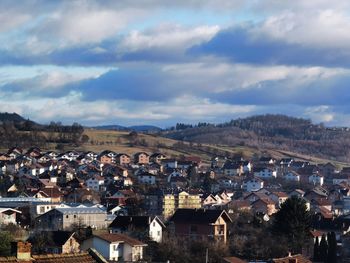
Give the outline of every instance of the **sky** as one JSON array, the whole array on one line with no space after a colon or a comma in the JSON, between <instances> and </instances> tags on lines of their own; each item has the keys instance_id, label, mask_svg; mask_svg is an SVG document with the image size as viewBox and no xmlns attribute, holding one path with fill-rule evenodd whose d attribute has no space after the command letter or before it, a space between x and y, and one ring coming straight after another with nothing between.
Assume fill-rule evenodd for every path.
<instances>
[{"instance_id":1,"label":"sky","mask_svg":"<svg viewBox=\"0 0 350 263\"><path fill-rule=\"evenodd\" d=\"M72 0L63 1L27 0L22 1L0 0L0 112L15 112L40 123L59 121L66 124L76 122L91 126L106 124L135 125L146 124L168 127L178 122L191 123L203 122L220 123L236 118L269 113L301 117L330 126L350 126L350 0L296 0L292 1L270 0L120 0L116 1Z\"/></svg>"}]
</instances>

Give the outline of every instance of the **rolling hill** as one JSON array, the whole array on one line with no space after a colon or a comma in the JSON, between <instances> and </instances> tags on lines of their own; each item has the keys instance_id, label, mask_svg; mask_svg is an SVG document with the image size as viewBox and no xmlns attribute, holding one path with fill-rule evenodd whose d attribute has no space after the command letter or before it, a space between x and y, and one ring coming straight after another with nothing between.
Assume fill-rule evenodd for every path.
<instances>
[{"instance_id":1,"label":"rolling hill","mask_svg":"<svg viewBox=\"0 0 350 263\"><path fill-rule=\"evenodd\" d=\"M163 136L177 140L187 141L195 143L202 143L217 144L231 146L243 146L254 147L260 149L271 149L294 152L303 154L316 156L322 158L346 162L350 162L350 131L348 128L326 127L321 124L314 124L309 120L290 117L282 115L260 115L231 121L226 123L216 125L210 124L203 124L191 127L184 125L176 125L182 129L174 129L163 132Z\"/></svg>"}]
</instances>

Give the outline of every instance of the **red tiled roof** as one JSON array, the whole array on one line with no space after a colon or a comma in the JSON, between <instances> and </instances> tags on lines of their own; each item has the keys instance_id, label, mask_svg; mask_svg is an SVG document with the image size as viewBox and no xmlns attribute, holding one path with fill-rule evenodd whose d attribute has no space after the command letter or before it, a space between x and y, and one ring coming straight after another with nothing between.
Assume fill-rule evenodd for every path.
<instances>
[{"instance_id":1,"label":"red tiled roof","mask_svg":"<svg viewBox=\"0 0 350 263\"><path fill-rule=\"evenodd\" d=\"M33 255L32 257L34 258L34 262L47 263L93 263L97 262L96 260L92 258L92 256L87 253L81 253L77 254L57 254L37 255Z\"/></svg>"},{"instance_id":2,"label":"red tiled roof","mask_svg":"<svg viewBox=\"0 0 350 263\"><path fill-rule=\"evenodd\" d=\"M273 194L277 196L278 197L283 197L288 198L288 195L286 193L282 192L274 192Z\"/></svg>"},{"instance_id":3,"label":"red tiled roof","mask_svg":"<svg viewBox=\"0 0 350 263\"><path fill-rule=\"evenodd\" d=\"M34 262L47 263L95 263L97 262L89 253L85 252L86 253L68 254L56 254L36 255L32 255L32 260L30 261L22 261L13 256L11 257L0 257L0 263L14 263L23 262L30 263Z\"/></svg>"},{"instance_id":4,"label":"red tiled roof","mask_svg":"<svg viewBox=\"0 0 350 263\"><path fill-rule=\"evenodd\" d=\"M247 261L240 259L236 257L225 257L224 260L224 262L231 263L247 263Z\"/></svg>"}]
</instances>

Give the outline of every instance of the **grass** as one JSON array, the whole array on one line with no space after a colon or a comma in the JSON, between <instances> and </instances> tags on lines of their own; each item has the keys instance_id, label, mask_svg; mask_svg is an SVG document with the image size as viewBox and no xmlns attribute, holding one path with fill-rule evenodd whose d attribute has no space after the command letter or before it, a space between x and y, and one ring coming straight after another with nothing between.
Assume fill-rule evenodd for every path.
<instances>
[{"instance_id":1,"label":"grass","mask_svg":"<svg viewBox=\"0 0 350 263\"><path fill-rule=\"evenodd\" d=\"M224 153L226 155L241 155L248 159L252 158L255 155L261 155L265 154L277 159L284 157L292 157L299 160L308 161L312 163L322 163L331 162L339 168L350 165L349 164L296 153L287 151L271 149L265 149L243 146L232 146L212 144L200 144L203 146L199 148L197 143L191 144L188 142L183 142L186 149L178 145L179 141L154 135L138 133L136 140L140 143L136 143L129 135L129 132L121 131L87 129L83 132L89 137L89 142L83 144L78 147L76 147L69 145L65 145L64 150L93 151L98 153L104 150L111 150L120 153L125 153L132 155L137 152L144 151L150 153L157 152L161 152L169 157L190 156L199 156L205 163L209 164L214 152ZM48 144L46 148L41 150L55 150L56 144L52 143L53 144ZM6 152L9 149L1 149L2 152Z\"/></svg>"}]
</instances>

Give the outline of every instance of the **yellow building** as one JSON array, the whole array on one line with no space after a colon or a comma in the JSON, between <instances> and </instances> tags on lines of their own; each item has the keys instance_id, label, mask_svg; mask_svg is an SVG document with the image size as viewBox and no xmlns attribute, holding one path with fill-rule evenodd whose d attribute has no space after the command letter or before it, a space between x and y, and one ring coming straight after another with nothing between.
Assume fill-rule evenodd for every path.
<instances>
[{"instance_id":1,"label":"yellow building","mask_svg":"<svg viewBox=\"0 0 350 263\"><path fill-rule=\"evenodd\" d=\"M172 194L166 194L168 195L164 195L163 200L163 216L166 218L170 218L168 217L172 216L176 209L175 198L176 197Z\"/></svg>"},{"instance_id":2,"label":"yellow building","mask_svg":"<svg viewBox=\"0 0 350 263\"><path fill-rule=\"evenodd\" d=\"M183 191L176 195L172 194L168 194L164 196L163 201L163 215L166 219L172 216L178 208L191 208L189 209L201 208L201 200L200 196L195 194L193 195L188 193L184 191Z\"/></svg>"}]
</instances>

